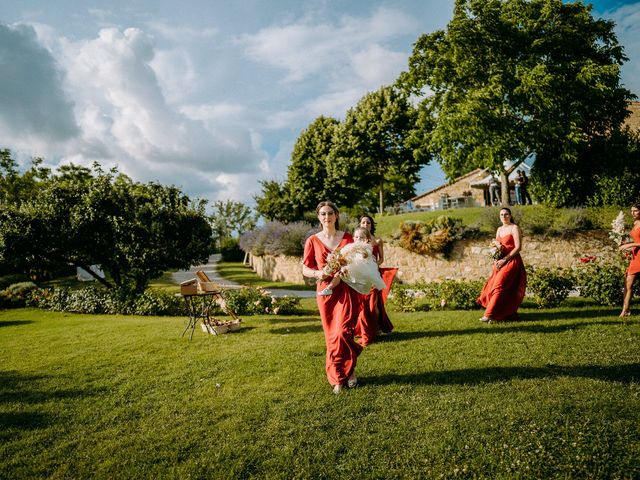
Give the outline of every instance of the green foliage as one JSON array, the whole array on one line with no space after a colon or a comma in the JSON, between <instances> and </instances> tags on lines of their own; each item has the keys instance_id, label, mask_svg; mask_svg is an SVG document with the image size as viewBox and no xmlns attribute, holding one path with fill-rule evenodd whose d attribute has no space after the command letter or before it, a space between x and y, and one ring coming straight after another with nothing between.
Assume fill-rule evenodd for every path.
<instances>
[{"instance_id":1,"label":"green foliage","mask_svg":"<svg viewBox=\"0 0 640 480\"><path fill-rule=\"evenodd\" d=\"M296 213L295 202L289 195L288 187L283 183L273 180L260 181L262 188L262 194L254 196L256 203L256 211L266 219L270 221L290 222L298 219Z\"/></svg>"},{"instance_id":2,"label":"green foliage","mask_svg":"<svg viewBox=\"0 0 640 480\"><path fill-rule=\"evenodd\" d=\"M241 235L245 232L255 228L257 221L257 215L253 214L251 208L240 202L229 200L224 201L215 201L212 206L212 214L209 218L212 229L213 240L219 247L225 239Z\"/></svg>"},{"instance_id":3,"label":"green foliage","mask_svg":"<svg viewBox=\"0 0 640 480\"><path fill-rule=\"evenodd\" d=\"M11 274L0 277L0 290L4 290L11 285L17 283L29 281L29 279L26 275L22 274Z\"/></svg>"},{"instance_id":4,"label":"green foliage","mask_svg":"<svg viewBox=\"0 0 640 480\"><path fill-rule=\"evenodd\" d=\"M24 307L32 291L38 288L35 283L29 281L27 282L21 282L12 284L0 292L0 308L15 308Z\"/></svg>"},{"instance_id":5,"label":"green foliage","mask_svg":"<svg viewBox=\"0 0 640 480\"><path fill-rule=\"evenodd\" d=\"M240 248L238 239L232 238L227 237L222 240L220 246L220 253L223 260L228 262L241 261L244 259L244 252Z\"/></svg>"},{"instance_id":6,"label":"green foliage","mask_svg":"<svg viewBox=\"0 0 640 480\"><path fill-rule=\"evenodd\" d=\"M565 301L575 285L575 280L573 271L569 270L545 268L535 269L530 266L527 270L527 287L533 294L533 300L539 308L551 308L559 306Z\"/></svg>"},{"instance_id":7,"label":"green foliage","mask_svg":"<svg viewBox=\"0 0 640 480\"><path fill-rule=\"evenodd\" d=\"M266 314L281 315L288 315L297 313L300 306L300 299L297 297L273 297L261 288L246 287L234 290L227 290L224 295L227 308L231 309L238 315L262 315Z\"/></svg>"},{"instance_id":8,"label":"green foliage","mask_svg":"<svg viewBox=\"0 0 640 480\"><path fill-rule=\"evenodd\" d=\"M68 264L90 271L90 265L99 265L108 277L98 280L106 286L141 293L152 278L156 278L169 269L183 269L206 260L210 252L211 229L205 215L203 202L194 203L177 188L151 183L145 184L135 183L114 169L107 173L95 165L93 171L84 167L64 166L39 186L38 194L26 199L18 206L6 206L0 209L0 261L22 270L39 272L66 268Z\"/></svg>"},{"instance_id":9,"label":"green foliage","mask_svg":"<svg viewBox=\"0 0 640 480\"><path fill-rule=\"evenodd\" d=\"M170 293L157 290L148 290L140 294L133 294L126 292L110 290L93 285L80 289L55 288L39 289L32 291L27 301L28 306L55 311L89 314L118 314L148 316L182 315L186 312L182 299Z\"/></svg>"},{"instance_id":10,"label":"green foliage","mask_svg":"<svg viewBox=\"0 0 640 480\"><path fill-rule=\"evenodd\" d=\"M484 284L484 280L466 281L445 280L441 282L420 282L410 285L393 285L392 304L399 310L403 312L411 312L419 310L470 310L480 308L476 301L480 295Z\"/></svg>"},{"instance_id":11,"label":"green foliage","mask_svg":"<svg viewBox=\"0 0 640 480\"><path fill-rule=\"evenodd\" d=\"M461 220L452 218L447 216L440 216L435 219L427 223L418 221L405 221L400 224L400 230L394 235L397 239L400 246L412 252L424 255L432 255L440 253L448 254L453 246L453 242L463 237L464 233L464 229Z\"/></svg>"},{"instance_id":12,"label":"green foliage","mask_svg":"<svg viewBox=\"0 0 640 480\"><path fill-rule=\"evenodd\" d=\"M622 304L624 283L624 278L626 267L626 263L622 261L622 255L621 258L613 261L600 259L587 259L577 268L576 279L576 284L579 290L581 296L590 298L600 305L616 306Z\"/></svg>"},{"instance_id":13,"label":"green foliage","mask_svg":"<svg viewBox=\"0 0 640 480\"><path fill-rule=\"evenodd\" d=\"M576 206L576 192L591 178L578 172L578 186L575 180L581 150L599 137L605 137L620 125L626 113L626 104L635 97L620 84L620 67L626 59L614 33L614 22L593 18L589 5L551 0L506 0L502 1L456 0L453 17L446 29L423 35L416 41L409 63L409 70L400 77L398 85L421 98L417 126L411 138L419 156L437 155L448 178L452 179L477 167L483 167L504 175L506 160L519 162L536 153L531 193L540 201L553 206Z\"/></svg>"}]
</instances>

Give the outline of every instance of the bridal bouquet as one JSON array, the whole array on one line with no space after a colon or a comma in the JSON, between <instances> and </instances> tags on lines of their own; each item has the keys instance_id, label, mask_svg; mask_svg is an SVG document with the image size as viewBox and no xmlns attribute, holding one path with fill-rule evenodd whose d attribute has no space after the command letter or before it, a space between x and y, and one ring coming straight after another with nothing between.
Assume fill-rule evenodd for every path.
<instances>
[{"instance_id":1,"label":"bridal bouquet","mask_svg":"<svg viewBox=\"0 0 640 480\"><path fill-rule=\"evenodd\" d=\"M623 211L620 211L616 218L612 222L612 228L609 234L609 238L616 242L618 246L631 241L629 236L625 229L624 219L624 215Z\"/></svg>"},{"instance_id":2,"label":"bridal bouquet","mask_svg":"<svg viewBox=\"0 0 640 480\"><path fill-rule=\"evenodd\" d=\"M346 257L342 253L341 249L337 248L333 252L328 254L327 257L325 266L323 268L323 273L326 275L334 275L339 272L342 268L347 265L348 261Z\"/></svg>"},{"instance_id":3,"label":"bridal bouquet","mask_svg":"<svg viewBox=\"0 0 640 480\"><path fill-rule=\"evenodd\" d=\"M490 257L494 260L499 260L504 254L504 248L501 243L494 239L490 244L489 253Z\"/></svg>"}]
</instances>

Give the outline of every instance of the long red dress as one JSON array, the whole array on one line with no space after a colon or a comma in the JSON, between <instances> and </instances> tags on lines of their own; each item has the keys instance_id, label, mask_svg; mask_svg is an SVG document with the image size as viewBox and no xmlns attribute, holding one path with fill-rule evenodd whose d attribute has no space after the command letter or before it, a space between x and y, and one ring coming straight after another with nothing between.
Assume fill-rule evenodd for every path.
<instances>
[{"instance_id":1,"label":"long red dress","mask_svg":"<svg viewBox=\"0 0 640 480\"><path fill-rule=\"evenodd\" d=\"M632 259L630 263L626 272L628 274L635 274L640 273L640 247L635 247L631 249ZM634 227L630 233L634 243L640 243L640 227Z\"/></svg>"},{"instance_id":2,"label":"long red dress","mask_svg":"<svg viewBox=\"0 0 640 480\"><path fill-rule=\"evenodd\" d=\"M500 270L494 265L491 275L484 286L477 303L486 308L484 316L496 321L505 320L517 317L517 311L523 300L526 288L526 271L521 256L517 254L506 262ZM515 248L515 242L512 234L496 238L503 245L505 256Z\"/></svg>"},{"instance_id":3,"label":"long red dress","mask_svg":"<svg viewBox=\"0 0 640 480\"><path fill-rule=\"evenodd\" d=\"M360 294L351 288L344 282L340 282L333 290L333 294L326 296L316 296L324 333L326 346L326 372L328 380L331 385L345 385L355 368L357 359L363 348L354 340L356 323L360 307ZM303 264L312 269L321 270L326 263L327 256L331 251L315 234L306 240L303 257ZM345 232L343 238L337 247L342 247L353 242L352 236ZM317 292L327 287L331 279L331 277L319 282L317 286Z\"/></svg>"},{"instance_id":4,"label":"long red dress","mask_svg":"<svg viewBox=\"0 0 640 480\"><path fill-rule=\"evenodd\" d=\"M374 342L379 332L390 333L394 328L386 312L384 305L391 287L392 282L397 272L398 268L379 268L382 278L386 285L385 290L372 289L370 293L362 296L362 307L358 317L356 329L356 335L361 337L360 342L361 346L366 346ZM378 245L373 245L373 256L378 258L379 252Z\"/></svg>"}]
</instances>

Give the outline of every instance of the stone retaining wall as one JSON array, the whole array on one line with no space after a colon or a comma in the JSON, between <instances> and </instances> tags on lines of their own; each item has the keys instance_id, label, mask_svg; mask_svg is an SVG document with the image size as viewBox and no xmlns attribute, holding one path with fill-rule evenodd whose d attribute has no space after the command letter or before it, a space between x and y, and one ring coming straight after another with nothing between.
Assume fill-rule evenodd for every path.
<instances>
[{"instance_id":1,"label":"stone retaining wall","mask_svg":"<svg viewBox=\"0 0 640 480\"><path fill-rule=\"evenodd\" d=\"M449 259L414 254L402 248L386 243L384 244L385 260L383 266L399 267L397 279L405 283L440 281L445 279L464 280L472 280L489 277L491 269L491 261L489 257L489 240L462 240L456 242ZM616 254L616 248L605 232L590 232L578 234L568 239L536 237L524 237L521 254L526 265L537 267L571 267L580 264L579 258L587 256L612 257ZM264 279L303 284L304 280L301 271L301 259L297 257L250 256L250 264L255 272Z\"/></svg>"}]
</instances>

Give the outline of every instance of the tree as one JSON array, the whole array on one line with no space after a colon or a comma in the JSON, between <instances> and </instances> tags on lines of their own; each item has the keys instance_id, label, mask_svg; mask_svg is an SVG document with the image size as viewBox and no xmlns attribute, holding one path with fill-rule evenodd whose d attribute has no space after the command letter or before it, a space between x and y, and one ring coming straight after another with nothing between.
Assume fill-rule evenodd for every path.
<instances>
[{"instance_id":1,"label":"tree","mask_svg":"<svg viewBox=\"0 0 640 480\"><path fill-rule=\"evenodd\" d=\"M294 202L289 196L289 191L285 184L274 180L260 181L262 188L262 195L253 196L256 202L256 211L266 219L272 221L276 220L285 223L297 220L296 216Z\"/></svg>"},{"instance_id":2,"label":"tree","mask_svg":"<svg viewBox=\"0 0 640 480\"><path fill-rule=\"evenodd\" d=\"M407 143L407 138L414 127L415 111L405 96L393 87L386 86L364 96L358 103L356 107L348 111L344 122L340 125L328 168L328 174L325 184L338 185L342 196L346 206L352 206L372 189L377 192L379 212L383 212L385 204L404 200L414 194L414 185L419 180L418 175L420 168L428 162L429 157L414 158L412 149Z\"/></svg>"},{"instance_id":3,"label":"tree","mask_svg":"<svg viewBox=\"0 0 640 480\"><path fill-rule=\"evenodd\" d=\"M212 228L214 240L218 243L225 239L230 238L234 235L239 236L245 232L256 227L257 217L252 212L251 208L240 202L229 200L224 201L215 201L213 204L213 214L209 217Z\"/></svg>"},{"instance_id":4,"label":"tree","mask_svg":"<svg viewBox=\"0 0 640 480\"><path fill-rule=\"evenodd\" d=\"M313 211L319 202L325 199L334 199L333 186L327 183L329 157L340 122L334 118L321 116L311 123L299 136L293 149L285 186L291 199L294 199L295 218L301 219L305 211Z\"/></svg>"},{"instance_id":5,"label":"tree","mask_svg":"<svg viewBox=\"0 0 640 480\"><path fill-rule=\"evenodd\" d=\"M12 158L10 149L0 149L0 204L5 204L18 205L25 199L32 197L37 190L40 182L48 178L50 171L49 169L41 166L44 161L40 158L33 158L31 168L22 174L19 173L18 163Z\"/></svg>"},{"instance_id":6,"label":"tree","mask_svg":"<svg viewBox=\"0 0 640 480\"><path fill-rule=\"evenodd\" d=\"M206 260L210 252L211 229L204 211L204 202L193 203L176 187L151 183L145 184L135 183L115 169L105 173L96 165L93 171L83 167L62 167L58 173L43 183L37 194L17 206L5 205L0 211L0 260L27 271L42 271L68 265L83 268L106 286L130 292L142 292L150 280L159 276L168 269L183 269ZM103 279L94 274L89 267L95 264L99 265L108 276Z\"/></svg>"},{"instance_id":7,"label":"tree","mask_svg":"<svg viewBox=\"0 0 640 480\"><path fill-rule=\"evenodd\" d=\"M552 172L563 165L575 164L584 145L618 127L627 114L626 105L633 96L619 84L620 67L626 59L613 31L613 22L593 19L590 7L579 2L565 4L560 0L456 0L453 18L446 30L420 36L409 60L409 70L401 75L398 84L407 91L421 96L418 127L412 134L412 141L418 150L417 155L436 155L449 179L479 167L500 173L503 202L508 198L508 174L532 154L553 153L545 156L549 161L534 165L534 169ZM504 168L507 160L512 161L510 169ZM428 90L434 93L425 97L422 93Z\"/></svg>"}]
</instances>

